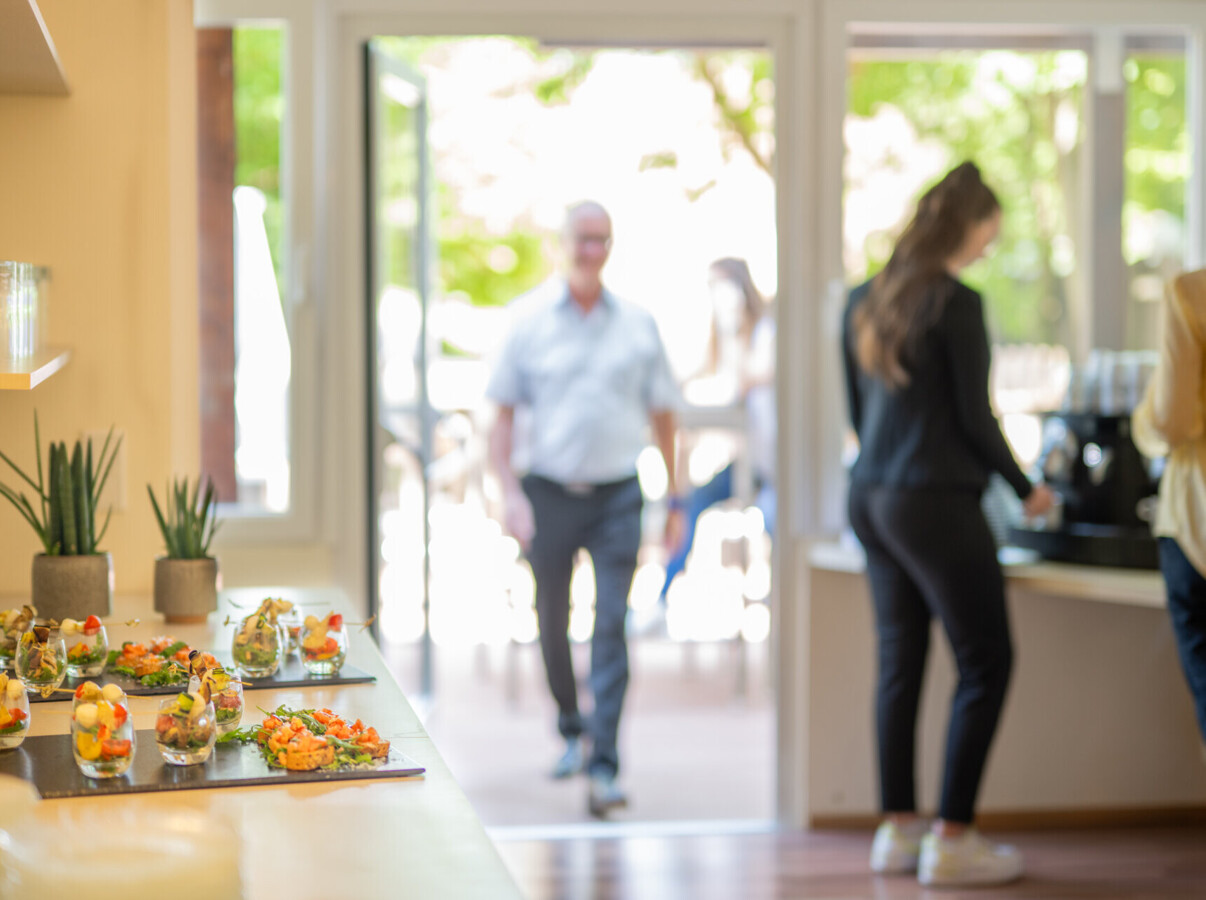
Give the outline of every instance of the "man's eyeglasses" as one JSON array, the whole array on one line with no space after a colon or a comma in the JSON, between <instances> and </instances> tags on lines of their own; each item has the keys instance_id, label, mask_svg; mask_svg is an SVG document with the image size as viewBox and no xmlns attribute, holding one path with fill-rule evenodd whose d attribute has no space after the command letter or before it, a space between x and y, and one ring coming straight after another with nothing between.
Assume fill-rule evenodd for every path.
<instances>
[{"instance_id":1,"label":"man's eyeglasses","mask_svg":"<svg viewBox=\"0 0 1206 900\"><path fill-rule=\"evenodd\" d=\"M611 236L593 235L587 234L585 235L572 235L572 239L574 243L580 246L600 246L605 249L610 249L612 242Z\"/></svg>"}]
</instances>

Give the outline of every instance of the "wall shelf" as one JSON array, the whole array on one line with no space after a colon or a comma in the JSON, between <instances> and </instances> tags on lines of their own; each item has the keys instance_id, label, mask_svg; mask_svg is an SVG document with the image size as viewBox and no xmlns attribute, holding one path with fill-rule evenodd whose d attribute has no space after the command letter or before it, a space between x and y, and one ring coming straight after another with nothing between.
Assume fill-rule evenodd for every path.
<instances>
[{"instance_id":1,"label":"wall shelf","mask_svg":"<svg viewBox=\"0 0 1206 900\"><path fill-rule=\"evenodd\" d=\"M0 94L24 94L67 95L69 91L66 78L53 41L43 19L36 0L0 0Z\"/></svg>"},{"instance_id":2,"label":"wall shelf","mask_svg":"<svg viewBox=\"0 0 1206 900\"><path fill-rule=\"evenodd\" d=\"M47 347L27 360L0 365L0 390L31 390L57 372L67 363L72 351L62 348Z\"/></svg>"}]
</instances>

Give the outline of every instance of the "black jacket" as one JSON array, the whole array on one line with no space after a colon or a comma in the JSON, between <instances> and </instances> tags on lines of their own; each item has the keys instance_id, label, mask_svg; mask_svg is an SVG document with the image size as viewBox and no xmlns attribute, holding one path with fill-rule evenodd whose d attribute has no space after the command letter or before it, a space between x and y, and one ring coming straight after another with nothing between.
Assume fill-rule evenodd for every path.
<instances>
[{"instance_id":1,"label":"black jacket","mask_svg":"<svg viewBox=\"0 0 1206 900\"><path fill-rule=\"evenodd\" d=\"M860 442L860 453L851 473L851 482L909 488L967 489L983 492L992 471L1000 472L1023 500L1033 488L1014 458L989 403L988 386L990 354L980 294L952 278L946 287L952 291L936 324L924 334L905 364L911 380L903 387L891 390L885 381L860 369L854 351L853 314L870 290L870 281L852 290L843 319L842 337L845 381L851 419Z\"/></svg>"}]
</instances>

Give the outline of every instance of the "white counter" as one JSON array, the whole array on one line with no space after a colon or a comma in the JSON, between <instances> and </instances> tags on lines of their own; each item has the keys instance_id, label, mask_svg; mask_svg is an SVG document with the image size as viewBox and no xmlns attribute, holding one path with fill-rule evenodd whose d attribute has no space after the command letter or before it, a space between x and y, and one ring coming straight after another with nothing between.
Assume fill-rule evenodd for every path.
<instances>
[{"instance_id":1,"label":"white counter","mask_svg":"<svg viewBox=\"0 0 1206 900\"><path fill-rule=\"evenodd\" d=\"M422 777L222 789L191 790L42 801L43 811L95 812L101 816L134 810L196 809L233 820L242 835L245 900L328 900L347 897L482 898L519 898L519 892L479 820L368 636L352 628L349 663L377 677L375 684L246 691L244 724L256 720L256 706L271 710L281 703L304 707L329 707L352 720L358 717L376 728L398 750L427 768ZM144 621L136 627L109 624L111 643L169 633L199 649L229 649L232 627L221 624L228 613L237 620L239 612L225 600L206 626L165 626L147 598L125 598L116 602L111 624L137 616ZM71 702L31 703L31 735L65 733L69 728ZM308 604L302 613L323 614L332 608L349 610L342 597L333 592L271 590L271 594ZM153 728L157 698L129 698L136 729ZM224 596L253 607L268 591L238 591ZM137 753L156 753L154 746L139 746Z\"/></svg>"},{"instance_id":2,"label":"white counter","mask_svg":"<svg viewBox=\"0 0 1206 900\"><path fill-rule=\"evenodd\" d=\"M1007 546L999 555L1008 586L1063 597L1069 597L1128 605L1165 608L1166 600L1162 576L1155 570L1113 568L1044 561L1035 552ZM810 567L831 571L862 574L865 570L865 556L860 546L844 541L814 543L809 547L808 558Z\"/></svg>"},{"instance_id":3,"label":"white counter","mask_svg":"<svg viewBox=\"0 0 1206 900\"><path fill-rule=\"evenodd\" d=\"M1005 567L1015 650L1015 665L1010 693L980 796L984 820L1022 825L1046 823L1167 821L1206 810L1206 764L1166 612L1161 578L1157 572L1009 561ZM806 721L805 781L809 822L816 824L870 821L878 808L873 725L875 662L874 623L860 548L822 542L809 548L803 629L807 671L798 714ZM936 625L918 729L919 801L930 810L936 805L950 696L955 686L954 666L943 636Z\"/></svg>"}]
</instances>

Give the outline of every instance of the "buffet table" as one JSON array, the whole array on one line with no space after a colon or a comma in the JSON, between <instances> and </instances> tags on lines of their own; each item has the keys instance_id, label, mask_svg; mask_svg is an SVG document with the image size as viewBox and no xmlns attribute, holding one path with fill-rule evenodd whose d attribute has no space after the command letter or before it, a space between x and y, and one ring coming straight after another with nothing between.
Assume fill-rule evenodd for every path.
<instances>
[{"instance_id":1,"label":"buffet table","mask_svg":"<svg viewBox=\"0 0 1206 900\"><path fill-rule=\"evenodd\" d=\"M1060 824L1134 824L1199 819L1206 811L1206 769L1192 705L1179 667L1159 572L1078 566L1025 559L1005 552L1003 559L1016 656L1010 692L981 793L981 820L991 826L1024 827ZM814 826L870 823L877 813L873 723L875 652L874 626L861 548L851 543L827 542L811 545L807 558L803 646L807 661L802 708L794 712L807 722L804 782L807 786L807 820ZM938 795L949 705L956 678L950 652L935 623L918 731L918 785L920 802L932 808Z\"/></svg>"},{"instance_id":2,"label":"buffet table","mask_svg":"<svg viewBox=\"0 0 1206 900\"><path fill-rule=\"evenodd\" d=\"M350 627L349 663L377 678L373 684L272 689L245 688L244 726L261 720L256 707L271 710L283 703L295 708L331 708L351 721L359 717L391 741L392 747L427 770L419 777L210 789L195 789L40 801L37 815L97 816L99 822L192 809L230 826L239 835L245 900L372 897L509 898L521 895L477 817L366 632ZM322 615L334 608L352 619L351 607L338 592L272 589L225 591L218 610L205 625L166 626L147 598L118 598L107 621L111 645L168 633L202 650L229 650L235 622L271 594L300 604L302 614ZM32 703L30 737L69 732L71 702ZM128 703L137 730L154 728L158 698L131 696ZM156 754L156 746L139 744L137 754ZM134 617L142 622L129 628L121 623Z\"/></svg>"}]
</instances>

